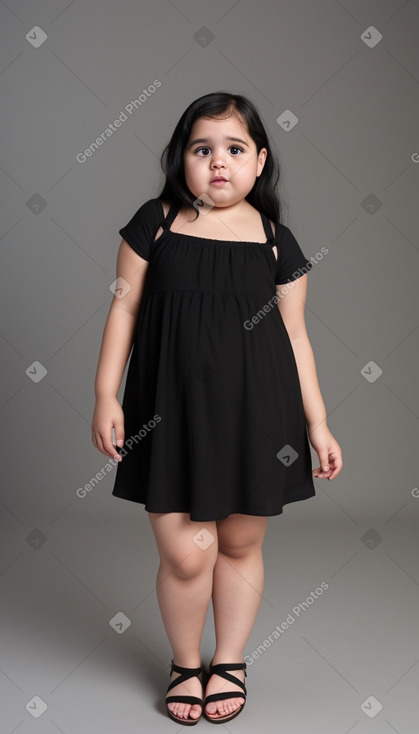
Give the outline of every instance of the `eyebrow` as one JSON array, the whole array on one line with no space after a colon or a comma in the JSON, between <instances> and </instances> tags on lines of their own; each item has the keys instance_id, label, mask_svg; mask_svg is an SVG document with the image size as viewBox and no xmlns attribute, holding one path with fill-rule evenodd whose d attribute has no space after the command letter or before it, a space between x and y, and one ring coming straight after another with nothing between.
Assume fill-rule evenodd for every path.
<instances>
[{"instance_id":1,"label":"eyebrow","mask_svg":"<svg viewBox=\"0 0 419 734\"><path fill-rule=\"evenodd\" d=\"M188 148L189 149L195 145L199 143L205 143L212 142L212 138L198 138L200 139L195 139L187 146ZM243 140L237 137L230 137L224 136L224 139L227 140L235 142L239 142L243 144L247 147L249 147L247 143Z\"/></svg>"}]
</instances>

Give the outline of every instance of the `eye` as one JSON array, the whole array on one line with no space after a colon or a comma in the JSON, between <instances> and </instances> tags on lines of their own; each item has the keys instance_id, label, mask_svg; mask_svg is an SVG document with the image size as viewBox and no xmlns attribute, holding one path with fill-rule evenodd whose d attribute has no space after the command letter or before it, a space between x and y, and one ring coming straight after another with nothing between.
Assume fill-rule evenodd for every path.
<instances>
[{"instance_id":1,"label":"eye","mask_svg":"<svg viewBox=\"0 0 419 734\"><path fill-rule=\"evenodd\" d=\"M239 146L237 146L233 145L229 147L229 150L233 150L231 149L237 150L241 152L243 152L243 149ZM205 146L206 147L201 147L196 150L195 153L200 153L200 151L207 151L211 150L209 148ZM207 155L202 155L204 156L199 156L202 157L207 157ZM234 153L233 156L233 157L237 157Z\"/></svg>"}]
</instances>

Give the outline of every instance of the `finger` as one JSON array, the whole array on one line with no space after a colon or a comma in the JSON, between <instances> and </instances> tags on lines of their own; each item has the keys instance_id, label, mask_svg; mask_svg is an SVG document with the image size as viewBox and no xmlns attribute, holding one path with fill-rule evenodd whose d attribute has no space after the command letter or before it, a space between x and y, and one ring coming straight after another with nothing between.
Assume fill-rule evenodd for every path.
<instances>
[{"instance_id":1,"label":"finger","mask_svg":"<svg viewBox=\"0 0 419 734\"><path fill-rule=\"evenodd\" d=\"M116 450L114 445L112 441L112 426L103 438L103 444L106 454L110 457L117 461L121 461L122 458Z\"/></svg>"},{"instance_id":2,"label":"finger","mask_svg":"<svg viewBox=\"0 0 419 734\"><path fill-rule=\"evenodd\" d=\"M124 444L124 422L119 420L115 422L114 427L115 433L116 445L121 448Z\"/></svg>"},{"instance_id":3,"label":"finger","mask_svg":"<svg viewBox=\"0 0 419 734\"><path fill-rule=\"evenodd\" d=\"M100 452L109 457L118 460L119 455L116 451L113 445L111 440L109 441L107 433L105 436L98 432L96 434L97 447Z\"/></svg>"},{"instance_id":4,"label":"finger","mask_svg":"<svg viewBox=\"0 0 419 734\"><path fill-rule=\"evenodd\" d=\"M320 466L322 470L328 470L329 466L329 455L328 450L325 448L318 451L318 457L320 462Z\"/></svg>"},{"instance_id":5,"label":"finger","mask_svg":"<svg viewBox=\"0 0 419 734\"><path fill-rule=\"evenodd\" d=\"M342 468L343 464L341 457L338 457L334 460L333 465L333 470L331 475L328 479L332 479L336 477L340 472Z\"/></svg>"},{"instance_id":6,"label":"finger","mask_svg":"<svg viewBox=\"0 0 419 734\"><path fill-rule=\"evenodd\" d=\"M326 476L329 473L330 469L329 460L329 456L327 450L323 451L320 451L318 455L319 456L320 464L320 471L322 476Z\"/></svg>"},{"instance_id":7,"label":"finger","mask_svg":"<svg viewBox=\"0 0 419 734\"><path fill-rule=\"evenodd\" d=\"M100 435L97 431L93 431L92 434L92 440L94 445L99 451L103 452L102 441L101 443Z\"/></svg>"},{"instance_id":8,"label":"finger","mask_svg":"<svg viewBox=\"0 0 419 734\"><path fill-rule=\"evenodd\" d=\"M101 434L97 431L95 435L96 435L96 446L101 453L106 453L104 448Z\"/></svg>"},{"instance_id":9,"label":"finger","mask_svg":"<svg viewBox=\"0 0 419 734\"><path fill-rule=\"evenodd\" d=\"M328 476L331 471L331 469L330 469L327 471L323 471L323 469L321 467L317 467L317 468L312 471L314 472L312 472L315 477L323 478Z\"/></svg>"}]
</instances>

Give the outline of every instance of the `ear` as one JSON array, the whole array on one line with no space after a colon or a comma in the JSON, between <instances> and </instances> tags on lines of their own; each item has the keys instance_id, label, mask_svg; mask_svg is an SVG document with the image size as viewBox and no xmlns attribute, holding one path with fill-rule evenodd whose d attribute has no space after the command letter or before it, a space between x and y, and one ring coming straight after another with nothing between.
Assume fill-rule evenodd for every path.
<instances>
[{"instance_id":1,"label":"ear","mask_svg":"<svg viewBox=\"0 0 419 734\"><path fill-rule=\"evenodd\" d=\"M259 176L262 172L267 156L267 150L266 148L262 148L259 153L258 156L257 176Z\"/></svg>"}]
</instances>

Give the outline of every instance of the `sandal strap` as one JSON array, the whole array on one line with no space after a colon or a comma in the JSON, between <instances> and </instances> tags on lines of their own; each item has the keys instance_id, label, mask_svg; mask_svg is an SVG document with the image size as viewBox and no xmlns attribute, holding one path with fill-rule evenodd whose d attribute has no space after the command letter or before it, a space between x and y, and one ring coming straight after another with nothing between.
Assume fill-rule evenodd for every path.
<instances>
[{"instance_id":1,"label":"sandal strap","mask_svg":"<svg viewBox=\"0 0 419 734\"><path fill-rule=\"evenodd\" d=\"M227 663L223 664L216 664L214 665L210 664L209 669L210 675L216 674L228 681L232 683L241 687L245 695L247 694L246 687L244 683L238 678L232 675L226 671L233 670L244 670L245 677L247 676L246 669L246 663L241 663L235 664L231 663ZM228 695L228 697L237 697L237 695L241 695L236 691ZM214 700L219 700L215 698Z\"/></svg>"},{"instance_id":2,"label":"sandal strap","mask_svg":"<svg viewBox=\"0 0 419 734\"><path fill-rule=\"evenodd\" d=\"M172 702L181 702L193 704L197 704L202 706L203 700L195 696L185 695L175 695L171 696L167 696L165 699L165 703Z\"/></svg>"},{"instance_id":3,"label":"sandal strap","mask_svg":"<svg viewBox=\"0 0 419 734\"><path fill-rule=\"evenodd\" d=\"M234 698L239 698L241 697L246 698L246 691L243 695L238 691L231 691L229 692L221 692L213 694L208 695L204 701L204 707L206 708L207 703L214 701L223 700ZM241 706L245 706L242 703Z\"/></svg>"},{"instance_id":4,"label":"sandal strap","mask_svg":"<svg viewBox=\"0 0 419 734\"><path fill-rule=\"evenodd\" d=\"M195 668L188 668L176 665L172 659L170 674L174 671L181 674L177 678L170 682L168 687L167 692L171 690L175 686L181 683L185 682L192 677L199 676L202 670L202 666ZM178 700L177 698L174 700Z\"/></svg>"},{"instance_id":5,"label":"sandal strap","mask_svg":"<svg viewBox=\"0 0 419 734\"><path fill-rule=\"evenodd\" d=\"M246 662L242 663L235 663L237 664L229 663L224 663L214 665L211 663L209 667L211 673L213 672L217 673L218 670L226 671L231 670L244 670L246 676L247 676L246 667Z\"/></svg>"}]
</instances>

